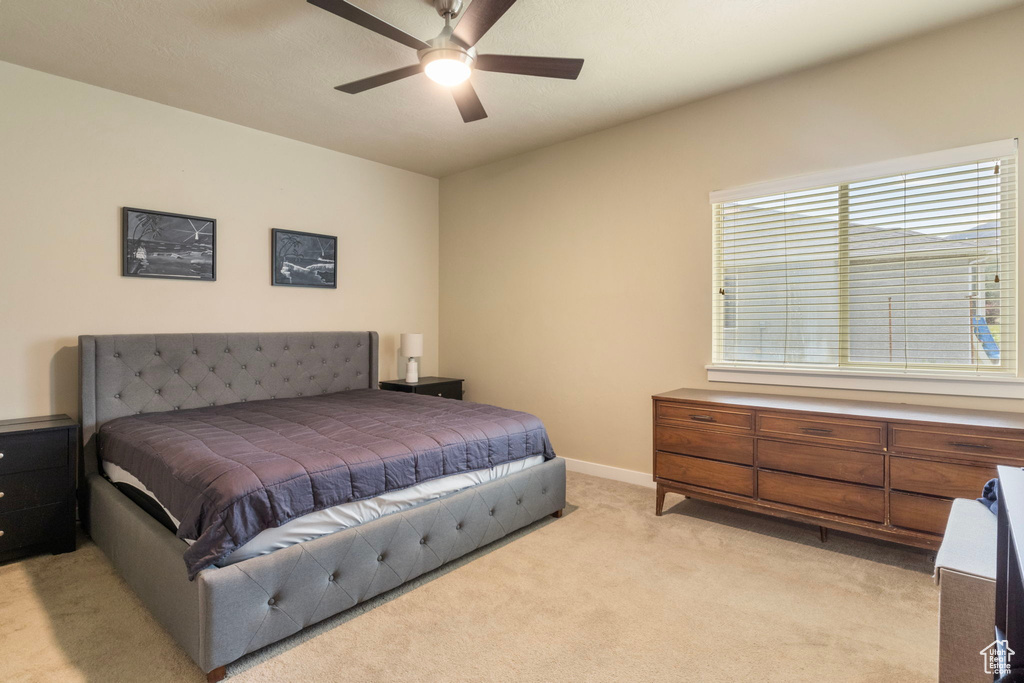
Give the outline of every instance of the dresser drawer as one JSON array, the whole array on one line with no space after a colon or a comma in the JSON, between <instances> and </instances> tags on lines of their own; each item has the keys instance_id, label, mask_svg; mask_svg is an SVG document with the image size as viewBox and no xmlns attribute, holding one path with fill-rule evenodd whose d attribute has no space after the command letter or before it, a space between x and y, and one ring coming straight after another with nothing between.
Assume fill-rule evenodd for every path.
<instances>
[{"instance_id":1,"label":"dresser drawer","mask_svg":"<svg viewBox=\"0 0 1024 683\"><path fill-rule=\"evenodd\" d=\"M462 381L457 382L439 383L419 386L415 387L414 393L458 400L462 400L463 396L462 387Z\"/></svg>"},{"instance_id":2,"label":"dresser drawer","mask_svg":"<svg viewBox=\"0 0 1024 683\"><path fill-rule=\"evenodd\" d=\"M903 425L897 424L892 426L892 451L897 452L962 456L1001 459L1012 459L1024 460L1024 439L1013 436L1013 432L987 430L956 427Z\"/></svg>"},{"instance_id":3,"label":"dresser drawer","mask_svg":"<svg viewBox=\"0 0 1024 683\"><path fill-rule=\"evenodd\" d=\"M25 471L67 466L68 458L68 435L66 429L35 433L23 433L0 435L0 475Z\"/></svg>"},{"instance_id":4,"label":"dresser drawer","mask_svg":"<svg viewBox=\"0 0 1024 683\"><path fill-rule=\"evenodd\" d=\"M807 444L786 443L760 439L757 446L757 461L758 467L875 486L884 486L884 456L880 454L849 451Z\"/></svg>"},{"instance_id":5,"label":"dresser drawer","mask_svg":"<svg viewBox=\"0 0 1024 683\"><path fill-rule=\"evenodd\" d=\"M936 534L944 534L953 500L892 492L890 496L890 524L899 527Z\"/></svg>"},{"instance_id":6,"label":"dresser drawer","mask_svg":"<svg viewBox=\"0 0 1024 683\"><path fill-rule=\"evenodd\" d=\"M898 457L892 456L890 460L890 488L905 491L952 498L980 498L984 485L997 475L996 467L962 465L945 462L936 462Z\"/></svg>"},{"instance_id":7,"label":"dresser drawer","mask_svg":"<svg viewBox=\"0 0 1024 683\"><path fill-rule=\"evenodd\" d=\"M809 416L805 417L782 414L760 413L757 420L757 431L759 435L811 440L817 443L838 446L845 446L880 450L886 447L886 430L884 422L825 417Z\"/></svg>"},{"instance_id":8,"label":"dresser drawer","mask_svg":"<svg viewBox=\"0 0 1024 683\"><path fill-rule=\"evenodd\" d=\"M66 501L70 487L67 468L53 468L55 469L24 472L0 476L0 513Z\"/></svg>"},{"instance_id":9,"label":"dresser drawer","mask_svg":"<svg viewBox=\"0 0 1024 683\"><path fill-rule=\"evenodd\" d=\"M656 476L675 481L750 497L753 493L753 468L704 459L659 452L657 452L655 472Z\"/></svg>"},{"instance_id":10,"label":"dresser drawer","mask_svg":"<svg viewBox=\"0 0 1024 683\"><path fill-rule=\"evenodd\" d=\"M758 471L758 495L759 499L883 523L885 515L885 495L883 490L863 486L774 472Z\"/></svg>"},{"instance_id":11,"label":"dresser drawer","mask_svg":"<svg viewBox=\"0 0 1024 683\"><path fill-rule=\"evenodd\" d=\"M32 508L0 514L0 552L16 549L32 545L51 543L58 533L58 528L67 514L67 504L58 504Z\"/></svg>"},{"instance_id":12,"label":"dresser drawer","mask_svg":"<svg viewBox=\"0 0 1024 683\"><path fill-rule=\"evenodd\" d=\"M740 408L710 407L699 405L684 404L660 401L656 405L656 419L660 422L672 422L705 425L712 428L720 428L733 430L752 431L753 427L753 411Z\"/></svg>"},{"instance_id":13,"label":"dresser drawer","mask_svg":"<svg viewBox=\"0 0 1024 683\"><path fill-rule=\"evenodd\" d=\"M655 450L665 451L749 465L753 464L753 437L719 432L704 431L664 425L658 425L655 429Z\"/></svg>"}]
</instances>

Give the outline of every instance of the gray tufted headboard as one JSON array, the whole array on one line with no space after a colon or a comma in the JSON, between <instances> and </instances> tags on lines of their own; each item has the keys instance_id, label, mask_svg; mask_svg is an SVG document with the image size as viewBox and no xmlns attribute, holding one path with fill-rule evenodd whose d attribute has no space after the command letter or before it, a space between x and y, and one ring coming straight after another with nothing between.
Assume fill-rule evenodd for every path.
<instances>
[{"instance_id":1,"label":"gray tufted headboard","mask_svg":"<svg viewBox=\"0 0 1024 683\"><path fill-rule=\"evenodd\" d=\"M97 471L96 433L105 422L121 416L246 401L320 394L362 388L378 388L378 334L374 332L332 332L288 333L231 333L79 336L80 410L85 475Z\"/></svg>"}]
</instances>

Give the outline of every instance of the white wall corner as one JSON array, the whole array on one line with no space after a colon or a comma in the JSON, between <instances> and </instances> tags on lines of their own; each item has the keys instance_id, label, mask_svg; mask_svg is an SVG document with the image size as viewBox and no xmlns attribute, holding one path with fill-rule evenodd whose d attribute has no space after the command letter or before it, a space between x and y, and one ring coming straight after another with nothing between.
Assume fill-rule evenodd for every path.
<instances>
[{"instance_id":1,"label":"white wall corner","mask_svg":"<svg viewBox=\"0 0 1024 683\"><path fill-rule=\"evenodd\" d=\"M655 489L655 484L650 473L637 471L568 458L565 458L567 471L580 473L642 486Z\"/></svg>"}]
</instances>

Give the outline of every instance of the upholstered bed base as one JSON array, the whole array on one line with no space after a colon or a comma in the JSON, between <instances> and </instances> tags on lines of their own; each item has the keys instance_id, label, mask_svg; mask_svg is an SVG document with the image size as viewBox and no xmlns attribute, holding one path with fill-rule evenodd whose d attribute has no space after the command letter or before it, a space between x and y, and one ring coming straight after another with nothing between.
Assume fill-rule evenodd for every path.
<instances>
[{"instance_id":1,"label":"upholstered bed base","mask_svg":"<svg viewBox=\"0 0 1024 683\"><path fill-rule=\"evenodd\" d=\"M419 576L565 507L565 461L557 458L518 473L355 527L228 566L203 570L193 582L188 582L182 555L186 545L98 474L87 476L89 534L159 622L212 680L221 677L226 664Z\"/></svg>"},{"instance_id":2,"label":"upholstered bed base","mask_svg":"<svg viewBox=\"0 0 1024 683\"><path fill-rule=\"evenodd\" d=\"M97 435L104 422L126 415L377 387L379 355L377 332L347 332L130 335L85 336L79 337L82 443L80 515L84 527L152 613L212 681L224 676L224 665L423 574L565 507L565 463L557 458L487 484L482 484L365 524L224 567L203 570L189 583L183 558L186 545L99 474Z\"/></svg>"}]
</instances>

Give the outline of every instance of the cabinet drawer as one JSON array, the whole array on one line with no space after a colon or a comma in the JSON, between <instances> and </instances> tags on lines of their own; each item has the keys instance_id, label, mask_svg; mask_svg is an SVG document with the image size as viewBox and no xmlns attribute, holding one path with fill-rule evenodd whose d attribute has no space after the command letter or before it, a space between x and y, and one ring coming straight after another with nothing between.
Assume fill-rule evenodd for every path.
<instances>
[{"instance_id":1,"label":"cabinet drawer","mask_svg":"<svg viewBox=\"0 0 1024 683\"><path fill-rule=\"evenodd\" d=\"M943 534L945 529L953 500L892 492L890 496L890 525L937 534Z\"/></svg>"},{"instance_id":2,"label":"cabinet drawer","mask_svg":"<svg viewBox=\"0 0 1024 683\"><path fill-rule=\"evenodd\" d=\"M750 497L753 493L753 468L698 458L658 452L656 463L656 476L671 480Z\"/></svg>"},{"instance_id":3,"label":"cabinet drawer","mask_svg":"<svg viewBox=\"0 0 1024 683\"><path fill-rule=\"evenodd\" d=\"M655 450L665 451L749 465L753 465L753 437L661 425L655 427Z\"/></svg>"},{"instance_id":4,"label":"cabinet drawer","mask_svg":"<svg viewBox=\"0 0 1024 683\"><path fill-rule=\"evenodd\" d=\"M808 416L804 417L781 414L759 413L757 421L757 430L759 435L811 440L821 444L840 445L881 450L886 446L886 431L884 422Z\"/></svg>"},{"instance_id":5,"label":"cabinet drawer","mask_svg":"<svg viewBox=\"0 0 1024 683\"><path fill-rule=\"evenodd\" d=\"M0 513L66 501L70 488L69 475L66 468L56 468L47 470L33 471L4 475L0 475Z\"/></svg>"},{"instance_id":6,"label":"cabinet drawer","mask_svg":"<svg viewBox=\"0 0 1024 683\"><path fill-rule=\"evenodd\" d=\"M727 429L749 431L753 430L753 412L740 408L713 408L705 406L659 401L656 405L656 419L660 422L672 422L695 423L713 428L719 427Z\"/></svg>"},{"instance_id":7,"label":"cabinet drawer","mask_svg":"<svg viewBox=\"0 0 1024 683\"><path fill-rule=\"evenodd\" d=\"M774 472L758 471L758 495L759 499L883 523L885 515L884 490L857 485Z\"/></svg>"},{"instance_id":8,"label":"cabinet drawer","mask_svg":"<svg viewBox=\"0 0 1024 683\"><path fill-rule=\"evenodd\" d=\"M424 395L428 395L458 400L462 399L462 382L452 382L450 383L440 383L436 384L419 386L414 389L415 393Z\"/></svg>"},{"instance_id":9,"label":"cabinet drawer","mask_svg":"<svg viewBox=\"0 0 1024 683\"><path fill-rule=\"evenodd\" d=\"M971 457L1024 460L1024 439L1012 436L1013 432L966 428L930 427L897 424L892 426L892 451L897 452L966 456Z\"/></svg>"},{"instance_id":10,"label":"cabinet drawer","mask_svg":"<svg viewBox=\"0 0 1024 683\"><path fill-rule=\"evenodd\" d=\"M884 456L880 454L840 450L816 445L778 442L760 439L757 448L757 457L758 467L876 486L884 486Z\"/></svg>"},{"instance_id":11,"label":"cabinet drawer","mask_svg":"<svg viewBox=\"0 0 1024 683\"><path fill-rule=\"evenodd\" d=\"M32 545L48 543L52 541L57 534L57 528L67 513L67 506L61 503L0 514L0 551L12 550Z\"/></svg>"},{"instance_id":12,"label":"cabinet drawer","mask_svg":"<svg viewBox=\"0 0 1024 683\"><path fill-rule=\"evenodd\" d=\"M998 477L996 467L973 466L896 457L890 457L890 488L899 490L951 498L975 498L980 497L984 486L990 479Z\"/></svg>"},{"instance_id":13,"label":"cabinet drawer","mask_svg":"<svg viewBox=\"0 0 1024 683\"><path fill-rule=\"evenodd\" d=\"M43 432L0 435L0 475L25 471L67 466L68 452L68 430L58 430Z\"/></svg>"}]
</instances>

